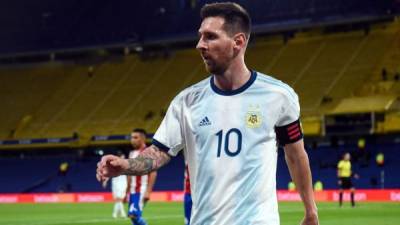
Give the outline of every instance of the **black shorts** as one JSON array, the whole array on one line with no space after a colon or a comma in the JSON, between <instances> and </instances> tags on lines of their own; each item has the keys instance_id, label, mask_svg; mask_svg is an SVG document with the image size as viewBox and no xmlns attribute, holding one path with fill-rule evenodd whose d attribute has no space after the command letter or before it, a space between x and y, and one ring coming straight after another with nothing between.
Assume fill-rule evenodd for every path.
<instances>
[{"instance_id":1,"label":"black shorts","mask_svg":"<svg viewBox=\"0 0 400 225\"><path fill-rule=\"evenodd\" d=\"M353 188L353 185L350 177L343 177L339 178L339 185L340 189L348 189Z\"/></svg>"}]
</instances>

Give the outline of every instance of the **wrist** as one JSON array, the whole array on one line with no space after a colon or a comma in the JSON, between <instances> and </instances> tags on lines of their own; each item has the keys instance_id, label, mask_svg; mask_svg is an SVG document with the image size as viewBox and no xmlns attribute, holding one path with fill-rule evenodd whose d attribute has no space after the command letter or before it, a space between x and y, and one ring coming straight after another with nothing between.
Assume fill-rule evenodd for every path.
<instances>
[{"instance_id":1,"label":"wrist","mask_svg":"<svg viewBox=\"0 0 400 225\"><path fill-rule=\"evenodd\" d=\"M126 174L129 169L129 159L122 159L121 166L123 175L124 174Z\"/></svg>"},{"instance_id":2,"label":"wrist","mask_svg":"<svg viewBox=\"0 0 400 225\"><path fill-rule=\"evenodd\" d=\"M314 207L307 208L305 212L305 216L308 217L313 217L318 215L318 210L316 206L312 206Z\"/></svg>"}]
</instances>

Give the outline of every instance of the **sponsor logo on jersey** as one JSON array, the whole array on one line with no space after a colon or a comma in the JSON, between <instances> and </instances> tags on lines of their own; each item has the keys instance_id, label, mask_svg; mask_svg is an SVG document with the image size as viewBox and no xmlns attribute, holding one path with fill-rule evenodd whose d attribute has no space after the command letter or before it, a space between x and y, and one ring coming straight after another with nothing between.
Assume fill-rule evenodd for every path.
<instances>
[{"instance_id":1,"label":"sponsor logo on jersey","mask_svg":"<svg viewBox=\"0 0 400 225\"><path fill-rule=\"evenodd\" d=\"M261 126L262 122L262 118L259 106L250 106L248 111L246 114L246 126L250 128L257 128Z\"/></svg>"},{"instance_id":2,"label":"sponsor logo on jersey","mask_svg":"<svg viewBox=\"0 0 400 225\"><path fill-rule=\"evenodd\" d=\"M211 125L211 121L209 120L207 116L205 117L200 121L199 126L206 126Z\"/></svg>"}]
</instances>

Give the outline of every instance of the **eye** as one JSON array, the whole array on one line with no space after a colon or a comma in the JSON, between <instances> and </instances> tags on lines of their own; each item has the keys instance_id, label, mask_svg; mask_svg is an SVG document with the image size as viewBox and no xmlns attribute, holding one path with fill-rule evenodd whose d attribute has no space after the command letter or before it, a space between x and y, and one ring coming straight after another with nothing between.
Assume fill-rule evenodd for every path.
<instances>
[{"instance_id":1,"label":"eye","mask_svg":"<svg viewBox=\"0 0 400 225\"><path fill-rule=\"evenodd\" d=\"M213 40L217 38L217 35L213 33L207 33L206 35L205 33L205 38L209 40Z\"/></svg>"}]
</instances>

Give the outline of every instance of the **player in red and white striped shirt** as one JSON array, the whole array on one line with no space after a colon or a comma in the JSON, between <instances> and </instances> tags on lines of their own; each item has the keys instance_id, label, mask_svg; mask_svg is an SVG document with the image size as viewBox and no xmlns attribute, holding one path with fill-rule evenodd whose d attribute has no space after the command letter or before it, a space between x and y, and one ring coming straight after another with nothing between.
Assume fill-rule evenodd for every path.
<instances>
[{"instance_id":1,"label":"player in red and white striped shirt","mask_svg":"<svg viewBox=\"0 0 400 225\"><path fill-rule=\"evenodd\" d=\"M192 203L190 181L188 166L187 163L185 167L184 182L184 211L185 221L185 225L190 225L190 219L191 215Z\"/></svg>"},{"instance_id":2,"label":"player in red and white striped shirt","mask_svg":"<svg viewBox=\"0 0 400 225\"><path fill-rule=\"evenodd\" d=\"M149 201L152 190L156 179L157 173L154 171L148 175L138 176L128 176L128 191L130 192L129 203L128 215L131 219L133 225L147 225L146 221L142 217L142 212L144 204ZM129 154L129 158L136 158L146 147L146 131L142 129L134 129L131 135L131 142L133 149Z\"/></svg>"}]
</instances>

